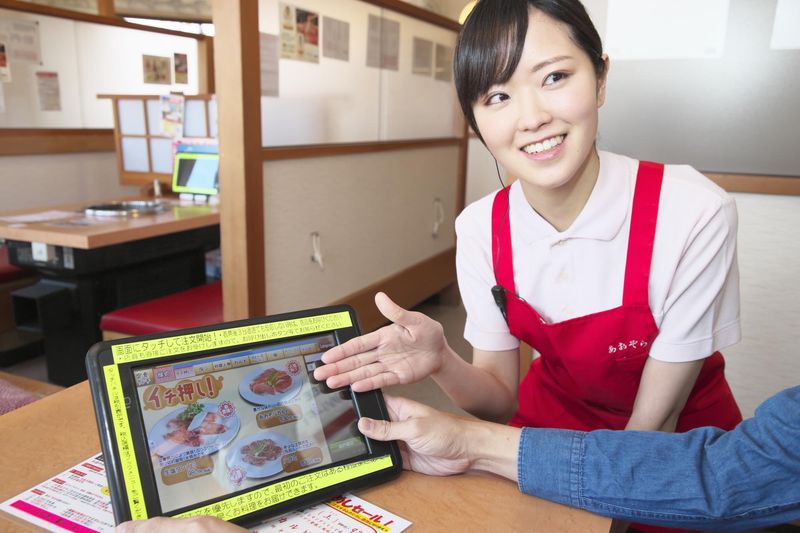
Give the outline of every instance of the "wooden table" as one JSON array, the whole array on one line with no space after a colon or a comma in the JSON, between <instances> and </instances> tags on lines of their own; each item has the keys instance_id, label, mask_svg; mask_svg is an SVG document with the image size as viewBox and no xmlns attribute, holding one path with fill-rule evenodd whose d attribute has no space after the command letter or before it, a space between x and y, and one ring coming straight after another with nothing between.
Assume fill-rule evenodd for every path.
<instances>
[{"instance_id":1,"label":"wooden table","mask_svg":"<svg viewBox=\"0 0 800 533\"><path fill-rule=\"evenodd\" d=\"M199 204L182 204L176 200L163 199L168 209L156 214L133 217L86 217L83 212L84 204L70 204L41 209L30 209L0 214L0 238L7 240L11 262L17 266L37 270L40 283L14 295L17 327L43 336L49 381L68 387L87 378L82 364L86 351L101 338L99 323L101 316L110 311L193 287L206 282L205 253L219 246L219 211L217 205ZM38 250L46 251L46 257L37 257Z\"/></svg>"},{"instance_id":2,"label":"wooden table","mask_svg":"<svg viewBox=\"0 0 800 533\"><path fill-rule=\"evenodd\" d=\"M83 210L88 203L62 205L51 207L5 212L0 214L0 238L10 240L30 242L38 242L58 246L82 249L91 249L155 237L219 224L219 206L204 204L182 204L174 199L163 199L169 206L167 210L158 214L124 218L112 218L84 217ZM119 200L140 200L144 198L130 197Z\"/></svg>"},{"instance_id":3,"label":"wooden table","mask_svg":"<svg viewBox=\"0 0 800 533\"><path fill-rule=\"evenodd\" d=\"M498 477L474 473L449 477L431 477L405 471L399 479L360 492L359 496L413 522L412 531L453 532L494 530L505 532L521 531L572 532L609 532L611 520L534 498L520 493L514 483ZM6 500L99 452L99 442L87 383L84 382L0 417L0 501ZM0 532L34 531L35 527L0 511Z\"/></svg>"}]
</instances>

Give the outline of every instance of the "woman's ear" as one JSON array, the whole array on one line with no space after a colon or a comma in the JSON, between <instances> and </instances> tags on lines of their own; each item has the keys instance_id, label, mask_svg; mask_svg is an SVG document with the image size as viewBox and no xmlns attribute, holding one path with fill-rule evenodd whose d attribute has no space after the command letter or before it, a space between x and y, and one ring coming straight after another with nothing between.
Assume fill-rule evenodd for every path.
<instances>
[{"instance_id":1,"label":"woman's ear","mask_svg":"<svg viewBox=\"0 0 800 533\"><path fill-rule=\"evenodd\" d=\"M602 59L604 64L602 74L598 76L597 83L597 106L599 109L603 105L605 100L606 86L607 78L610 66L610 62L609 58L607 54L603 54Z\"/></svg>"}]
</instances>

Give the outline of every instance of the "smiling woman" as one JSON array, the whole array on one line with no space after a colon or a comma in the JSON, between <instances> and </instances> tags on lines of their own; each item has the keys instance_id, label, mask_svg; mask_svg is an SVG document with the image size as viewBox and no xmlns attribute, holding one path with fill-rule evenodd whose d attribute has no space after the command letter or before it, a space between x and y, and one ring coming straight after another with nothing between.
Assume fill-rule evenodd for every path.
<instances>
[{"instance_id":1,"label":"smiling woman","mask_svg":"<svg viewBox=\"0 0 800 533\"><path fill-rule=\"evenodd\" d=\"M500 165L516 178L515 183L468 206L456 220L458 284L467 314L465 337L473 346L472 365L466 363L442 341L441 326L420 314L406 312L381 295L375 302L394 325L331 350L314 376L334 388L352 383L356 390L415 381L430 374L459 407L485 419L509 420L513 426L681 431L709 424L731 430L742 418L724 376L724 361L718 350L738 342L740 336L735 204L725 193L693 168L642 161L596 149L599 109L605 101L608 64L598 33L578 0L481 0L465 23L455 53L455 79L461 106L470 124ZM524 341L542 354L519 383L519 341Z\"/></svg>"}]
</instances>

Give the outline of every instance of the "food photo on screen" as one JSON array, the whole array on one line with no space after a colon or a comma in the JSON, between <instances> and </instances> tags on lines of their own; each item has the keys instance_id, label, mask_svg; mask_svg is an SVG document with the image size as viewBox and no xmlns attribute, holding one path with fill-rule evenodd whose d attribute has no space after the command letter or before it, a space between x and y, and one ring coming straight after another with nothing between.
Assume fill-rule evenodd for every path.
<instances>
[{"instance_id":1,"label":"food photo on screen","mask_svg":"<svg viewBox=\"0 0 800 533\"><path fill-rule=\"evenodd\" d=\"M163 513L176 511L199 501L212 499L311 469L368 453L365 441L357 429L357 416L349 390L332 390L313 379L313 371L320 362L322 353L336 344L334 335L328 334L158 366L133 369L143 424L146 430L152 468Z\"/></svg>"}]
</instances>

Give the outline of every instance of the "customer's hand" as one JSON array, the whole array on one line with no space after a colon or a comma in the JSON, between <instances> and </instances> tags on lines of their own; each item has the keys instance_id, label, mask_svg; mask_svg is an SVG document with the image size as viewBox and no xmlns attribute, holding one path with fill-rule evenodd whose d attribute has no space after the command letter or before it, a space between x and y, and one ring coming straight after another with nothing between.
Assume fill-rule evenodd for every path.
<instances>
[{"instance_id":1,"label":"customer's hand","mask_svg":"<svg viewBox=\"0 0 800 533\"><path fill-rule=\"evenodd\" d=\"M473 420L450 415L406 398L385 395L385 400L392 422L362 418L358 422L359 430L368 437L380 441L399 440L404 442L405 446L401 448L405 467L418 472L431 475L449 475L462 473L471 468L471 460L468 449L467 432Z\"/></svg>"},{"instance_id":2,"label":"customer's hand","mask_svg":"<svg viewBox=\"0 0 800 533\"><path fill-rule=\"evenodd\" d=\"M207 516L197 516L185 518L158 517L145 520L140 520L125 522L116 527L115 532L120 533L171 533L177 531L188 533L241 533L247 530L225 521Z\"/></svg>"},{"instance_id":3,"label":"customer's hand","mask_svg":"<svg viewBox=\"0 0 800 533\"><path fill-rule=\"evenodd\" d=\"M517 481L517 457L521 432L520 428L445 413L425 405L404 398L385 395L390 421L361 418L358 424L359 430L369 438L381 441L397 440L402 441L401 450L406 468L428 475L449 475L462 473L471 469L487 471Z\"/></svg>"},{"instance_id":4,"label":"customer's hand","mask_svg":"<svg viewBox=\"0 0 800 533\"><path fill-rule=\"evenodd\" d=\"M406 310L396 304L383 292L375 295L375 303L381 313L393 323L376 331L351 340L326 352L321 359L325 364L314 371L314 378L320 381L325 380L328 387L335 388L351 385L354 391L362 392L392 385L417 382L434 373L440 368L448 348L441 325L423 314Z\"/></svg>"}]
</instances>

